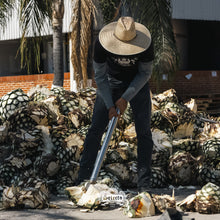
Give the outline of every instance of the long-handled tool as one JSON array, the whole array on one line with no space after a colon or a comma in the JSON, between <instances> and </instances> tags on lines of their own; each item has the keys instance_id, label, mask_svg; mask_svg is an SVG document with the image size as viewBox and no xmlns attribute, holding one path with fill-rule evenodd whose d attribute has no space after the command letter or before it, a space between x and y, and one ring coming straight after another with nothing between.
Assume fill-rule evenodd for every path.
<instances>
[{"instance_id":1,"label":"long-handled tool","mask_svg":"<svg viewBox=\"0 0 220 220\"><path fill-rule=\"evenodd\" d=\"M82 189L86 192L90 185L90 184L94 184L96 181L105 156L110 140L113 132L116 126L118 119L118 117L113 117L109 122L108 127L108 131L107 129L106 135L101 148L97 156L94 167L92 174L90 178L89 182L86 183L84 189ZM117 108L117 112L119 115L119 111Z\"/></svg>"}]
</instances>

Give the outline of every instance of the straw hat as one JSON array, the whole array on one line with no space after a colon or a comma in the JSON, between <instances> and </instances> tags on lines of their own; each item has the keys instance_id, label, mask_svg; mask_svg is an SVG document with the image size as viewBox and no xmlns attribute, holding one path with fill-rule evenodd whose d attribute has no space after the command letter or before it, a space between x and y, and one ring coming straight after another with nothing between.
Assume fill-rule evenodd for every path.
<instances>
[{"instance_id":1,"label":"straw hat","mask_svg":"<svg viewBox=\"0 0 220 220\"><path fill-rule=\"evenodd\" d=\"M132 55L140 53L146 50L150 46L151 40L151 35L148 29L143 25L134 21L132 17L121 17L117 22L113 22L108 24L102 28L99 34L99 39L102 46L108 51L115 54L122 55Z\"/></svg>"}]
</instances>

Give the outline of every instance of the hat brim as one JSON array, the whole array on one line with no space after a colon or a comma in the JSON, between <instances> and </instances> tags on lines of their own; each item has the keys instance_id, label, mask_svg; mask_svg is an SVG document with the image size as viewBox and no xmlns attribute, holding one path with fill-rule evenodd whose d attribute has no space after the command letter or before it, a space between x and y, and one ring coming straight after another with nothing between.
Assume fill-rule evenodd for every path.
<instances>
[{"instance_id":1,"label":"hat brim","mask_svg":"<svg viewBox=\"0 0 220 220\"><path fill-rule=\"evenodd\" d=\"M151 35L148 29L143 25L139 23L135 22L136 36L135 38L130 41L122 41L117 38L114 34L114 32L117 22L113 22L109 24L108 24L102 28L99 34L99 40L102 46L108 51L114 54L123 55L133 55L138 54L148 49L151 43Z\"/></svg>"}]
</instances>

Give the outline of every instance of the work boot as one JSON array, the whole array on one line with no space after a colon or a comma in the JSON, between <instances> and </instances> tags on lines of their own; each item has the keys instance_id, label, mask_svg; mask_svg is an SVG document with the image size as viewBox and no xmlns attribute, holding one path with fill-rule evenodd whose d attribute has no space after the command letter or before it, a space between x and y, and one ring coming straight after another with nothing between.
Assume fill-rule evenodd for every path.
<instances>
[{"instance_id":1,"label":"work boot","mask_svg":"<svg viewBox=\"0 0 220 220\"><path fill-rule=\"evenodd\" d=\"M151 170L146 168L142 168L138 169L138 181L137 183L138 191L143 191L144 189L148 190L146 189L150 188L150 182L151 174Z\"/></svg>"}]
</instances>

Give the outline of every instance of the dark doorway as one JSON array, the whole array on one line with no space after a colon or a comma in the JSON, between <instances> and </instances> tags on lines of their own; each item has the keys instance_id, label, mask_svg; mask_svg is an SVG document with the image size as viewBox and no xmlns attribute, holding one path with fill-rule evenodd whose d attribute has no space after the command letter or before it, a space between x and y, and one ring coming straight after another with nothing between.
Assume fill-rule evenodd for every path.
<instances>
[{"instance_id":1,"label":"dark doorway","mask_svg":"<svg viewBox=\"0 0 220 220\"><path fill-rule=\"evenodd\" d=\"M193 70L220 70L220 22L214 21L201 21L190 20L188 23L189 43L188 47L189 57L188 55L189 60L188 65L189 63L188 69Z\"/></svg>"}]
</instances>

